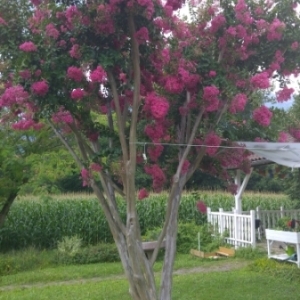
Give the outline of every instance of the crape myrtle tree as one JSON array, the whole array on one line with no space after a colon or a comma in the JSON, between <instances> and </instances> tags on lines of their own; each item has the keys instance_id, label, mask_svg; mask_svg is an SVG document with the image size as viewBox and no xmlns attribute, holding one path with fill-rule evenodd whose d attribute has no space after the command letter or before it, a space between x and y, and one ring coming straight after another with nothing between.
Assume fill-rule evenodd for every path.
<instances>
[{"instance_id":1,"label":"crape myrtle tree","mask_svg":"<svg viewBox=\"0 0 300 300\"><path fill-rule=\"evenodd\" d=\"M288 75L299 71L299 20L295 12L297 2L288 0L272 1L228 1L195 3L191 10L192 20L188 22L175 16L185 1L169 0L164 2L147 0L134 0L82 1L70 6L64 2L32 0L34 7L26 29L30 34L27 40L14 46L18 53L18 63L11 66L4 76L6 88L0 99L0 105L10 113L2 120L12 122L15 130L40 129L43 121L49 124L70 152L80 168L83 184L91 186L98 198L116 243L129 284L132 299L171 299L172 273L176 249L177 219L182 190L197 168L230 180L225 167L238 167L247 172L249 168L243 149L236 146L227 131L229 125L256 122L262 129L270 125L272 113L266 106L260 105L261 93L270 88L272 80L278 80L282 88L278 94L278 101L287 100L294 91L288 87ZM145 173L152 177L154 191L159 193L167 184L169 188L164 225L152 258L148 260L143 251L136 202L148 196L148 190L142 189L137 193L135 186L136 169L138 164L143 164ZM160 291L156 290L153 269L160 245L165 238L166 244ZM127 204L127 216L125 222L120 218L115 193L119 193ZM10 20L1 15L1 31L10 32ZM76 149L68 143L66 137L72 133L78 143ZM107 126L101 126L99 115L107 117Z\"/></svg>"}]
</instances>

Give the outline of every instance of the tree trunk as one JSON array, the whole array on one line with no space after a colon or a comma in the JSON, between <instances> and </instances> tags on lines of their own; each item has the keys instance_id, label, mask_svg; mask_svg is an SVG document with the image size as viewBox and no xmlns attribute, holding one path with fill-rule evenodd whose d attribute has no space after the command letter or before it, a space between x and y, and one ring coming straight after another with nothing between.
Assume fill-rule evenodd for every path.
<instances>
[{"instance_id":1,"label":"tree trunk","mask_svg":"<svg viewBox=\"0 0 300 300\"><path fill-rule=\"evenodd\" d=\"M173 275L172 277L174 263L176 252L176 246L178 223L178 212L180 203L181 195L184 184L184 180L185 179L181 178L178 183L173 183L176 185L173 200L172 198L171 216L168 223L166 233L166 245L165 252L164 263L161 280L160 291L160 295L159 300L171 300L172 292L172 281Z\"/></svg>"},{"instance_id":2,"label":"tree trunk","mask_svg":"<svg viewBox=\"0 0 300 300\"><path fill-rule=\"evenodd\" d=\"M17 192L12 192L7 199L2 208L0 214L0 229L3 226L9 211L17 195Z\"/></svg>"}]
</instances>

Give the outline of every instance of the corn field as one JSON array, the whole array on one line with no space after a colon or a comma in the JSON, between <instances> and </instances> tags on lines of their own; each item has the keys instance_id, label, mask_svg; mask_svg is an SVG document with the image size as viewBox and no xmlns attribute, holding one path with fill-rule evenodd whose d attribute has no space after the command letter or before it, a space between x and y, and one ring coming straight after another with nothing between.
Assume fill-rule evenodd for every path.
<instances>
[{"instance_id":1,"label":"corn field","mask_svg":"<svg viewBox=\"0 0 300 300\"><path fill-rule=\"evenodd\" d=\"M13 205L3 228L0 229L0 250L18 249L33 246L37 248L51 248L56 247L58 242L67 236L71 237L76 235L82 238L84 244L108 243L113 241L105 218L98 202L94 195L84 194L68 194L64 195L39 197L35 196L28 196L17 199ZM234 198L231 194L218 192L192 192L183 195L179 213L179 221L184 222L193 222L200 224L206 221L205 215L200 214L196 208L196 202L200 200L204 202L213 210L217 210L221 207L225 210L230 210L234 204ZM167 195L165 192L161 194L152 194L149 198L142 201L138 201L137 205L141 226L141 231L144 235L146 230L162 226L165 212ZM255 209L258 205L263 209L279 209L280 205L286 208L292 208L292 203L287 196L279 194L256 194L246 193L243 198L243 210ZM125 220L126 206L122 199L118 199L121 217Z\"/></svg>"}]
</instances>

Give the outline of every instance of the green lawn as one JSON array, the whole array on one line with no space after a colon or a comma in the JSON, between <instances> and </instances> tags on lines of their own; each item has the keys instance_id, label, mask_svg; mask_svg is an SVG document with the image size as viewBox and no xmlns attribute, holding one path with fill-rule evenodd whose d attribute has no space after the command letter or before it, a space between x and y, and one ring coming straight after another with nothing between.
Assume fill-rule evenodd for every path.
<instances>
[{"instance_id":1,"label":"green lawn","mask_svg":"<svg viewBox=\"0 0 300 300\"><path fill-rule=\"evenodd\" d=\"M248 271L238 271L205 273L178 275L174 275L174 285L173 300L197 300L201 299L218 300L240 300L246 300L250 299L261 300L266 300L270 299L274 300L291 299L300 294L300 287L299 282L286 282L280 279ZM128 288L126 280L120 279L109 279L97 282L81 282L63 285L45 286L13 290L1 292L0 297L1 300L33 300L31 299L44 300L48 299L65 300L73 299L80 300L105 300L130 300L128 293Z\"/></svg>"}]
</instances>

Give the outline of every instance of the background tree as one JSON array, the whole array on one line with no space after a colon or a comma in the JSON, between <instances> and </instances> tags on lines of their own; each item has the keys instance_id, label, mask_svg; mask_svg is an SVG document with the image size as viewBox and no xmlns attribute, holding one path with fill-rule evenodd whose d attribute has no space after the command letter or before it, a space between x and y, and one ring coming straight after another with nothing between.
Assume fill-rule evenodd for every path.
<instances>
[{"instance_id":1,"label":"background tree","mask_svg":"<svg viewBox=\"0 0 300 300\"><path fill-rule=\"evenodd\" d=\"M69 151L80 168L84 184L91 186L98 198L117 246L130 287L132 299L171 300L172 274L176 248L177 220L181 195L186 183L197 169L214 175L218 174L230 183L227 166L238 167L247 172L249 167L244 150L225 137L225 125L240 121L240 115L247 111L250 118L244 122L256 122L263 128L270 125L272 112L257 100L262 91L270 88L272 79L279 80L283 86L278 99L284 101L292 92L286 85L286 75L298 71L300 57L296 54L299 43L299 20L294 11L294 2L289 0L272 2L248 1L222 1L219 5L208 2L199 5L195 10L193 21L189 23L176 17L176 11L182 7L183 1L168 0L164 5L158 1L95 1L86 1L70 7L50 1L31 0L35 7L26 32L32 35L24 43L15 45L15 51L19 48L18 62L12 66L13 73L6 77L6 89L0 99L0 105L10 112L10 121L15 129L41 128L40 120L45 119ZM154 191L161 191L167 183L170 189L166 205L165 222L151 260L147 260L142 247L139 220L136 208L136 170L139 163L144 165L145 173L151 176ZM153 269L160 245L164 238L166 245L159 297L156 290ZM126 222L121 219L115 199L115 191L123 195L127 208ZM65 136L72 133L77 143L76 150ZM102 114L107 118L107 126L101 126L97 117ZM1 25L1 31L10 31L9 19ZM147 196L147 190L141 189L138 194L139 200Z\"/></svg>"}]
</instances>

